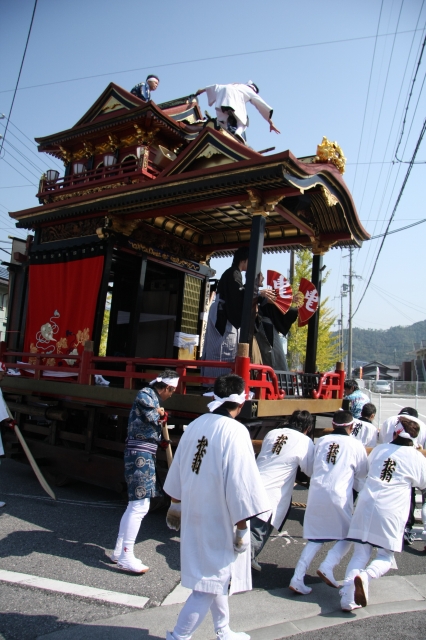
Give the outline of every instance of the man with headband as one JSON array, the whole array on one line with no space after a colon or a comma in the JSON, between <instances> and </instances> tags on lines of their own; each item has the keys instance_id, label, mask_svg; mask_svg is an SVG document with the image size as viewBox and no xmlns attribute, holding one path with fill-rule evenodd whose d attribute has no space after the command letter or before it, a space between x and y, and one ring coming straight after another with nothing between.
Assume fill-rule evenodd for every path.
<instances>
[{"instance_id":1,"label":"man with headband","mask_svg":"<svg viewBox=\"0 0 426 640\"><path fill-rule=\"evenodd\" d=\"M169 399L176 389L179 379L175 371L165 370L163 374L151 381L150 386L142 389L137 395L131 410L128 423L128 432L124 454L125 472L129 501L128 506L121 520L115 548L111 559L120 569L138 574L146 572L150 569L134 556L134 546L141 522L144 517L148 512L150 504L150 498L159 494L159 489L156 482L155 463L157 449L162 443L161 423L165 413L164 408L160 404Z\"/></svg>"},{"instance_id":2,"label":"man with headband","mask_svg":"<svg viewBox=\"0 0 426 640\"><path fill-rule=\"evenodd\" d=\"M250 533L247 521L254 516L271 508L256 465L252 444L246 427L236 420L246 400L244 380L235 373L216 378L213 393L205 394L214 398L208 405L210 413L200 416L189 425L181 439L163 489L173 498L167 517L168 528L181 531L181 584L192 591L181 612L172 632L167 632L167 640L188 640L200 625L210 608L218 640L250 640L247 634L233 632L229 626L228 593L251 590L250 547Z\"/></svg>"},{"instance_id":3,"label":"man with headband","mask_svg":"<svg viewBox=\"0 0 426 640\"><path fill-rule=\"evenodd\" d=\"M265 488L272 507L272 512L263 513L253 519L251 523L251 546L252 568L260 572L261 568L257 561L257 557L262 550L274 528L281 531L286 521L290 511L293 490L298 468L308 477L312 476L314 456L314 443L309 435L312 430L314 421L312 415L307 411L296 410L289 418L275 429L268 432L263 441L261 450L256 461Z\"/></svg>"},{"instance_id":4,"label":"man with headband","mask_svg":"<svg viewBox=\"0 0 426 640\"><path fill-rule=\"evenodd\" d=\"M398 415L389 417L381 426L378 435L378 440L379 444L392 442L394 436L394 432L397 427L401 425L409 427L411 423L419 425L419 431L417 436L413 441L415 448L426 448L426 424L418 418L418 413L416 409L408 406L402 408ZM404 535L404 542L409 545L413 545L416 535L413 529L415 521L415 489L413 488L411 492L410 508L409 515L405 528ZM426 493L423 491L423 502L422 519L425 530L426 528L426 511L425 507Z\"/></svg>"},{"instance_id":5,"label":"man with headband","mask_svg":"<svg viewBox=\"0 0 426 640\"><path fill-rule=\"evenodd\" d=\"M419 425L414 423L410 426L400 423L395 427L393 442L378 445L368 456L368 475L364 487L359 495L347 538L355 543L353 555L348 565L341 593L341 607L345 612L368 605L368 592L369 580L381 577L391 568L395 568L394 551L401 552L404 528L408 513L410 492L413 487L426 489L426 461L422 454L412 445L419 432ZM365 570L374 546L377 547L377 555Z\"/></svg>"},{"instance_id":6,"label":"man with headband","mask_svg":"<svg viewBox=\"0 0 426 640\"><path fill-rule=\"evenodd\" d=\"M131 89L130 93L136 96L142 100L147 101L151 100L151 93L157 89L159 82L159 78L155 75L151 74L147 76L147 77L145 82L141 82Z\"/></svg>"},{"instance_id":7,"label":"man with headband","mask_svg":"<svg viewBox=\"0 0 426 640\"><path fill-rule=\"evenodd\" d=\"M272 116L273 110L259 95L259 90L254 82L250 81L246 84L236 83L224 85L211 85L203 89L199 89L195 95L199 95L206 92L209 106L215 105L218 124L219 124L226 130L240 138L244 144L245 138L245 131L249 123L246 105L249 101L254 106L269 124L271 133L273 131L279 134L280 132L274 125L272 121Z\"/></svg>"},{"instance_id":8,"label":"man with headband","mask_svg":"<svg viewBox=\"0 0 426 640\"><path fill-rule=\"evenodd\" d=\"M361 442L350 436L354 422L352 414L347 411L339 411L334 414L332 423L334 430L332 434L321 437L315 446L315 455L304 521L303 537L308 540L295 569L290 585L291 590L302 595L308 594L313 590L304 584L304 577L314 557L325 542L338 541L328 553L326 558L316 573L330 586L337 588L339 585L334 578L333 570L350 549L351 543L346 540L353 511L353 489L359 492L367 474L367 455Z\"/></svg>"}]
</instances>

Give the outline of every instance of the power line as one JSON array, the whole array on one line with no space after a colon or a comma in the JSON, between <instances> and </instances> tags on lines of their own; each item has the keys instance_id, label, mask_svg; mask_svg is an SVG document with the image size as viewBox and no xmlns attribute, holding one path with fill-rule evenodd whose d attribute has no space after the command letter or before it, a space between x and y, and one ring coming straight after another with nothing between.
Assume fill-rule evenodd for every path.
<instances>
[{"instance_id":1,"label":"power line","mask_svg":"<svg viewBox=\"0 0 426 640\"><path fill-rule=\"evenodd\" d=\"M199 62L238 57L296 49L335 44L379 38L395 35L395 32L380 34L335 40L273 48L220 55L166 63L162 64L152 64L148 66L105 73L75 78L28 86L19 88L20 91L30 89L89 79L139 71L150 70ZM420 29L412 30L398 31L397 35L407 34ZM0 91L0 93L12 92L12 89Z\"/></svg>"},{"instance_id":2,"label":"power line","mask_svg":"<svg viewBox=\"0 0 426 640\"><path fill-rule=\"evenodd\" d=\"M10 118L14 104L15 99L24 63L27 49L31 33L33 23L36 9L38 0L35 0L31 21L28 33L24 51L20 67L16 84L14 91L12 100L5 128L4 135L1 143L0 150L0 155L3 148L4 141L7 131L9 123Z\"/></svg>"},{"instance_id":3,"label":"power line","mask_svg":"<svg viewBox=\"0 0 426 640\"><path fill-rule=\"evenodd\" d=\"M37 188L37 185L33 183L23 174L11 164L4 158L1 159L12 168L29 182L36 188Z\"/></svg>"},{"instance_id":4,"label":"power line","mask_svg":"<svg viewBox=\"0 0 426 640\"><path fill-rule=\"evenodd\" d=\"M43 173L45 168L41 168L38 166L23 153L14 145L8 140L4 141L29 164L32 168L41 173ZM4 136L0 136L1 139Z\"/></svg>"},{"instance_id":5,"label":"power line","mask_svg":"<svg viewBox=\"0 0 426 640\"><path fill-rule=\"evenodd\" d=\"M426 38L425 36L423 43L416 70L412 82L411 89L409 94L404 116L400 138L395 152L395 159L399 162L404 162L398 158L398 151L401 143L405 128L406 120L415 82L417 77L418 70L419 70L422 59L423 54L426 44Z\"/></svg>"},{"instance_id":6,"label":"power line","mask_svg":"<svg viewBox=\"0 0 426 640\"><path fill-rule=\"evenodd\" d=\"M352 317L356 314L365 296L375 271L378 261L381 252L387 235L388 235L390 224L391 224L401 199L410 174L418 151L426 130L426 119L425 119L410 163L405 177L391 215L379 249L374 263L373 268L364 291L356 309Z\"/></svg>"},{"instance_id":7,"label":"power line","mask_svg":"<svg viewBox=\"0 0 426 640\"><path fill-rule=\"evenodd\" d=\"M9 131L9 134L12 135L35 156L39 159L43 159L46 157L38 155L40 153L35 153L30 147L20 140L18 136ZM9 123L11 125L34 146L37 148L38 147L34 140L30 138L10 120ZM63 165L57 162L57 160L53 156L49 156L49 163L51 162L63 171Z\"/></svg>"},{"instance_id":8,"label":"power line","mask_svg":"<svg viewBox=\"0 0 426 640\"><path fill-rule=\"evenodd\" d=\"M379 15L375 39L371 66L366 99L364 110L363 120L361 130L360 141L358 150L357 161L357 166L359 160L362 141L364 129L370 90L374 64L377 44L378 33L380 25L381 18L384 0L382 0ZM357 174L357 167L356 167L352 191L354 191L355 187L356 180Z\"/></svg>"},{"instance_id":9,"label":"power line","mask_svg":"<svg viewBox=\"0 0 426 640\"><path fill-rule=\"evenodd\" d=\"M388 235L396 233L413 227L423 223L426 222L426 219L422 219L414 223L398 229L390 231L387 232L387 234L385 233L374 236L373 236L368 240L372 240L377 239L386 235Z\"/></svg>"}]
</instances>

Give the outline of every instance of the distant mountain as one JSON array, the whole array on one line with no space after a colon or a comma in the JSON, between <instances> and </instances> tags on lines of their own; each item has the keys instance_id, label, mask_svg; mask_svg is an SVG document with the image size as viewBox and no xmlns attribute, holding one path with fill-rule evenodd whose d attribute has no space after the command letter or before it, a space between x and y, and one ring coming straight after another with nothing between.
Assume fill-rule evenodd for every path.
<instances>
[{"instance_id":1,"label":"distant mountain","mask_svg":"<svg viewBox=\"0 0 426 640\"><path fill-rule=\"evenodd\" d=\"M353 359L369 362L376 360L385 364L399 364L404 361L413 359L414 344L426 339L426 320L415 323L410 326L396 326L385 330L365 329L353 328Z\"/></svg>"}]
</instances>

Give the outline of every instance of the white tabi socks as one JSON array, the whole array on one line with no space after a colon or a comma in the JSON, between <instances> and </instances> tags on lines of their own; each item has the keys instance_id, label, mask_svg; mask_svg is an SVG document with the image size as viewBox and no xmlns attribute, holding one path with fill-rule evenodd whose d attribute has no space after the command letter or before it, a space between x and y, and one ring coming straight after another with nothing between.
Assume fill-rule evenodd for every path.
<instances>
[{"instance_id":1,"label":"white tabi socks","mask_svg":"<svg viewBox=\"0 0 426 640\"><path fill-rule=\"evenodd\" d=\"M340 563L342 559L349 551L353 543L345 540L342 540L335 543L328 553L325 559L321 564L317 572L317 573L325 583L334 588L340 588L340 584L334 579L333 569Z\"/></svg>"},{"instance_id":2,"label":"white tabi socks","mask_svg":"<svg viewBox=\"0 0 426 640\"><path fill-rule=\"evenodd\" d=\"M294 574L289 586L290 589L296 593L302 595L307 595L311 593L312 589L304 584L304 577L313 559L321 547L323 543L317 543L310 540L306 545L296 566Z\"/></svg>"},{"instance_id":3,"label":"white tabi socks","mask_svg":"<svg viewBox=\"0 0 426 640\"><path fill-rule=\"evenodd\" d=\"M150 502L149 497L141 500L130 501L120 523L120 528L115 548L111 558L112 562L117 563L117 568L134 573L144 573L150 569L134 556L134 546L141 522L145 515L148 513Z\"/></svg>"}]
</instances>

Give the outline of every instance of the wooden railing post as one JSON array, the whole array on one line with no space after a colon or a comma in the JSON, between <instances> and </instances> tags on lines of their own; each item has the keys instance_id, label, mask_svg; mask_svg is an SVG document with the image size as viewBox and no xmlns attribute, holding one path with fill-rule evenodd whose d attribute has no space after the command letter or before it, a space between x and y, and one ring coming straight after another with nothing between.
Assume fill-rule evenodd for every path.
<instances>
[{"instance_id":1,"label":"wooden railing post","mask_svg":"<svg viewBox=\"0 0 426 640\"><path fill-rule=\"evenodd\" d=\"M346 376L344 368L344 363L342 362L336 362L335 372L339 374L339 378L340 378L339 382L340 390L339 388L338 399L342 399L344 395L344 383Z\"/></svg>"},{"instance_id":2,"label":"wooden railing post","mask_svg":"<svg viewBox=\"0 0 426 640\"><path fill-rule=\"evenodd\" d=\"M93 341L86 341L84 345L84 350L82 354L80 365L80 369L78 379L79 384L91 385L91 376L88 371L91 365L91 362L94 354L93 349L94 344Z\"/></svg>"},{"instance_id":3,"label":"wooden railing post","mask_svg":"<svg viewBox=\"0 0 426 640\"><path fill-rule=\"evenodd\" d=\"M124 389L133 389L133 377L126 377L124 381ZM126 373L130 373L129 372L133 373L134 371L134 366L133 362L128 360L126 363Z\"/></svg>"},{"instance_id":4,"label":"wooden railing post","mask_svg":"<svg viewBox=\"0 0 426 640\"><path fill-rule=\"evenodd\" d=\"M235 373L240 376L244 379L246 390L245 388L247 394L249 392L250 380L250 368L249 347L249 343L239 343L237 349L237 354L235 362Z\"/></svg>"}]
</instances>

